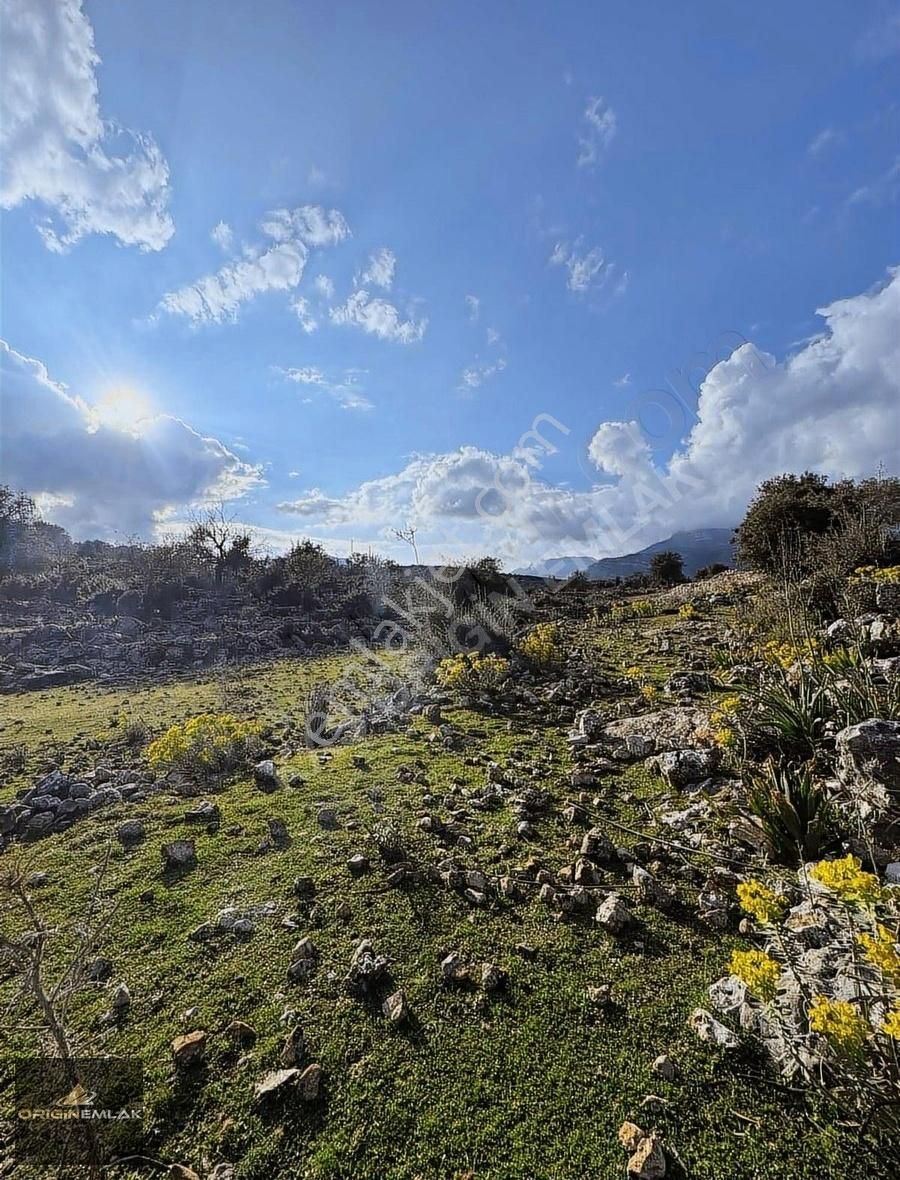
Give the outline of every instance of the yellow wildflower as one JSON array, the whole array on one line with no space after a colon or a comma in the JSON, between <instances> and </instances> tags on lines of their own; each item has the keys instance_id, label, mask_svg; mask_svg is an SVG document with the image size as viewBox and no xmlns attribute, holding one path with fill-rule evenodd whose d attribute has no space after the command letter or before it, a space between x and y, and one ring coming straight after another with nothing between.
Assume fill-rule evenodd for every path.
<instances>
[{"instance_id":1,"label":"yellow wildflower","mask_svg":"<svg viewBox=\"0 0 900 1180\"><path fill-rule=\"evenodd\" d=\"M875 934L863 933L857 936L857 941L862 947L869 962L878 968L884 976L895 982L900 983L900 953L898 953L895 937L889 929L878 922L875 929Z\"/></svg>"},{"instance_id":2,"label":"yellow wildflower","mask_svg":"<svg viewBox=\"0 0 900 1180\"><path fill-rule=\"evenodd\" d=\"M833 1000L818 994L809 1010L809 1023L811 1031L824 1035L835 1048L847 1052L855 1052L862 1048L870 1031L868 1023L854 1006L846 1001Z\"/></svg>"},{"instance_id":3,"label":"yellow wildflower","mask_svg":"<svg viewBox=\"0 0 900 1180\"><path fill-rule=\"evenodd\" d=\"M774 923L782 916L787 900L782 896L778 895L758 880L753 880L740 883L737 887L737 895L742 908L761 923L766 924Z\"/></svg>"},{"instance_id":4,"label":"yellow wildflower","mask_svg":"<svg viewBox=\"0 0 900 1180\"><path fill-rule=\"evenodd\" d=\"M890 1037L895 1039L900 1040L900 1002L898 1002L887 1016L882 1026L882 1031Z\"/></svg>"},{"instance_id":5,"label":"yellow wildflower","mask_svg":"<svg viewBox=\"0 0 900 1180\"><path fill-rule=\"evenodd\" d=\"M531 628L519 645L519 651L527 658L541 667L548 667L561 662L563 654L561 635L558 625L552 622L538 623Z\"/></svg>"},{"instance_id":6,"label":"yellow wildflower","mask_svg":"<svg viewBox=\"0 0 900 1180\"><path fill-rule=\"evenodd\" d=\"M852 855L834 860L818 862L810 871L810 876L819 883L838 895L844 901L860 904L873 904L881 896L881 889L877 876L862 870L860 859Z\"/></svg>"},{"instance_id":7,"label":"yellow wildflower","mask_svg":"<svg viewBox=\"0 0 900 1180\"><path fill-rule=\"evenodd\" d=\"M758 950L743 951L733 951L729 965L729 970L740 979L754 995L764 1002L774 999L779 978L781 974L781 966L776 960Z\"/></svg>"},{"instance_id":8,"label":"yellow wildflower","mask_svg":"<svg viewBox=\"0 0 900 1180\"><path fill-rule=\"evenodd\" d=\"M643 684L640 689L640 693L644 700L651 703L657 699L659 695L659 690L657 686L650 684Z\"/></svg>"}]
</instances>

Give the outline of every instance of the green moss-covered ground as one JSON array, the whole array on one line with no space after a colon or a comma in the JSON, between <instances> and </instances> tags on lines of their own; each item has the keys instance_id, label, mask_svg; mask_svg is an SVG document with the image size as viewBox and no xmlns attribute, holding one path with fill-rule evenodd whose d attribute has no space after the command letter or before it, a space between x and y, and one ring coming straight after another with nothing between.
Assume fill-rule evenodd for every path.
<instances>
[{"instance_id":1,"label":"green moss-covered ground","mask_svg":"<svg viewBox=\"0 0 900 1180\"><path fill-rule=\"evenodd\" d=\"M453 856L496 877L535 855L553 870L574 858L559 804L571 797L563 730L457 710L448 717L465 735L458 750L433 752L422 719L406 734L373 738L324 759L302 750L278 759L283 779L303 780L265 796L248 780L235 781L213 796L221 809L221 825L210 833L183 820L191 801L164 796L99 812L66 831L19 851L48 880L32 894L46 922L56 928L50 963L61 962L96 880L95 869L113 848L102 891L109 916L101 950L133 993L130 1014L118 1027L100 1023L110 997L103 986L77 993L67 1019L76 1043L95 1054L134 1055L143 1061L147 1077L148 1159L189 1165L203 1177L218 1162L232 1161L241 1180L298 1177L334 1180L603 1180L625 1173L616 1131L625 1117L658 1129L670 1151L670 1174L701 1180L800 1180L874 1176L853 1138L842 1135L800 1095L783 1088L749 1049L724 1058L698 1043L684 1023L726 961L732 942L685 917L639 907L640 930L617 942L587 919L559 921L536 898L479 909L428 882L390 889L365 831L388 819L402 831L411 859L423 868L445 855L414 823L426 809L446 817L445 797L453 784L483 786L486 761L542 771L533 782L550 790L556 802L532 848L516 842L510 809L470 813L475 849ZM7 796L53 754L79 766L116 746L124 716L141 716L154 734L171 722L222 704L222 684L214 681L109 693L84 686L4 699L2 740L24 746L25 768L6 779ZM325 1091L312 1107L295 1102L263 1116L253 1103L253 1083L277 1064L287 1014L305 1029L309 1058L324 1066ZM291 662L254 670L230 686L229 708L279 725L312 678L339 675L339 660L320 667ZM343 983L354 944L370 937L409 1000L414 1019L404 1030L346 993ZM485 1004L479 989L449 989L441 983L439 959L453 949L477 964L492 960L509 971L508 994ZM248 941L190 942L187 933L228 905L246 907L269 901L278 909ZM633 769L604 791L596 815L640 825L642 806L661 786ZM188 1082L175 1080L171 1039L193 1027L209 1031L208 1066ZM198 867L175 881L163 876L159 846L182 834L197 839ZM286 981L292 946L308 933L322 954L314 979L298 987ZM316 881L316 911L294 931L280 925L285 914L299 912L291 882L302 874ZM147 819L148 838L127 852L114 839L118 823L137 814ZM258 852L269 816L283 819L292 838L288 849ZM223 1031L235 1018L254 1026L259 1040L245 1053L233 1050ZM34 1032L5 1028L5 1060L36 1048ZM616 1003L609 1011L590 1006L585 988L611 982ZM678 1080L665 1083L649 1067L662 1051L678 1063ZM373 871L354 879L345 862L357 850L373 856ZM337 809L341 827L326 832L315 818L323 805ZM117 1168L121 1176L154 1175L154 1164ZM419 772L424 782L402 781L401 766ZM535 948L533 961L516 951L517 943ZM640 1106L649 1094L663 1099L649 1110Z\"/></svg>"}]
</instances>

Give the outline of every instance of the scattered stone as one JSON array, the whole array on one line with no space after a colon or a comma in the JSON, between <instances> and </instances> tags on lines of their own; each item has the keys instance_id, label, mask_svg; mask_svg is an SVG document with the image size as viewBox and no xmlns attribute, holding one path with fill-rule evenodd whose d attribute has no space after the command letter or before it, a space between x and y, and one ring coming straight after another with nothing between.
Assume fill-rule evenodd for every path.
<instances>
[{"instance_id":1,"label":"scattered stone","mask_svg":"<svg viewBox=\"0 0 900 1180\"><path fill-rule=\"evenodd\" d=\"M409 1013L408 1003L403 992L398 990L387 997L382 1006L382 1011L385 1017L393 1024L400 1024L407 1020Z\"/></svg>"},{"instance_id":2,"label":"scattered stone","mask_svg":"<svg viewBox=\"0 0 900 1180\"><path fill-rule=\"evenodd\" d=\"M199 1175L192 1169L185 1165L174 1163L169 1166L167 1174L167 1180L200 1180Z\"/></svg>"},{"instance_id":3,"label":"scattered stone","mask_svg":"<svg viewBox=\"0 0 900 1180\"><path fill-rule=\"evenodd\" d=\"M111 1008L114 1013L120 1014L126 1011L130 1006L132 1001L130 991L124 982L117 985L111 997Z\"/></svg>"},{"instance_id":4,"label":"scattered stone","mask_svg":"<svg viewBox=\"0 0 900 1180\"><path fill-rule=\"evenodd\" d=\"M676 750L664 752L651 760L652 766L671 788L683 788L706 779L715 774L721 760L721 752L718 747Z\"/></svg>"},{"instance_id":5,"label":"scattered stone","mask_svg":"<svg viewBox=\"0 0 900 1180\"><path fill-rule=\"evenodd\" d=\"M365 855L358 853L350 857L347 863L347 867L351 874L355 876L361 876L369 870L370 866L370 861Z\"/></svg>"},{"instance_id":6,"label":"scattered stone","mask_svg":"<svg viewBox=\"0 0 900 1180\"><path fill-rule=\"evenodd\" d=\"M318 1099L322 1082L323 1072L321 1065L317 1063L311 1063L301 1072L296 1084L299 1095L303 1101L312 1102Z\"/></svg>"},{"instance_id":7,"label":"scattered stone","mask_svg":"<svg viewBox=\"0 0 900 1180\"><path fill-rule=\"evenodd\" d=\"M257 1034L255 1029L251 1025L239 1020L234 1020L225 1028L225 1035L232 1043L241 1048L248 1048L253 1046L257 1039Z\"/></svg>"},{"instance_id":8,"label":"scattered stone","mask_svg":"<svg viewBox=\"0 0 900 1180\"><path fill-rule=\"evenodd\" d=\"M666 1173L666 1160L659 1138L655 1135L649 1135L641 1140L636 1149L627 1162L626 1170L628 1175L636 1180L662 1180Z\"/></svg>"},{"instance_id":9,"label":"scattered stone","mask_svg":"<svg viewBox=\"0 0 900 1180\"><path fill-rule=\"evenodd\" d=\"M452 952L441 961L441 972L444 981L448 983L460 983L467 982L470 977L470 968L458 953Z\"/></svg>"},{"instance_id":10,"label":"scattered stone","mask_svg":"<svg viewBox=\"0 0 900 1180\"><path fill-rule=\"evenodd\" d=\"M111 977L113 970L113 965L110 959L99 957L86 964L85 971L85 978L91 982L104 982Z\"/></svg>"},{"instance_id":11,"label":"scattered stone","mask_svg":"<svg viewBox=\"0 0 900 1180\"><path fill-rule=\"evenodd\" d=\"M287 1067L299 1066L302 1062L306 1052L305 1038L301 1025L294 1025L288 1033L282 1047L280 1058L282 1066Z\"/></svg>"},{"instance_id":12,"label":"scattered stone","mask_svg":"<svg viewBox=\"0 0 900 1180\"><path fill-rule=\"evenodd\" d=\"M335 830L339 827L338 818L336 812L333 808L321 808L318 812L316 818L319 827L325 830Z\"/></svg>"},{"instance_id":13,"label":"scattered stone","mask_svg":"<svg viewBox=\"0 0 900 1180\"><path fill-rule=\"evenodd\" d=\"M304 982L311 977L315 970L318 962L319 954L318 950L309 937L305 937L298 942L293 951L294 959L287 971L289 980L294 983Z\"/></svg>"},{"instance_id":14,"label":"scattered stone","mask_svg":"<svg viewBox=\"0 0 900 1180\"><path fill-rule=\"evenodd\" d=\"M586 990L586 994L589 1001L592 1005L599 1007L608 1007L612 1002L612 998L611 985L606 984L588 986Z\"/></svg>"},{"instance_id":15,"label":"scattered stone","mask_svg":"<svg viewBox=\"0 0 900 1180\"><path fill-rule=\"evenodd\" d=\"M350 968L346 980L347 987L352 994L366 995L387 975L388 959L376 954L370 940L363 940L356 947L351 958Z\"/></svg>"},{"instance_id":16,"label":"scattered stone","mask_svg":"<svg viewBox=\"0 0 900 1180\"><path fill-rule=\"evenodd\" d=\"M674 1081L676 1077L677 1071L675 1064L671 1057L665 1054L660 1054L653 1062L651 1067L653 1072L658 1076L667 1081Z\"/></svg>"},{"instance_id":17,"label":"scattered stone","mask_svg":"<svg viewBox=\"0 0 900 1180\"><path fill-rule=\"evenodd\" d=\"M839 779L845 786L858 789L873 781L883 787L894 797L900 796L900 721L870 719L840 731L836 737L837 771Z\"/></svg>"},{"instance_id":18,"label":"scattered stone","mask_svg":"<svg viewBox=\"0 0 900 1180\"><path fill-rule=\"evenodd\" d=\"M124 821L117 829L117 838L123 846L127 846L135 844L143 840L146 834L144 825L142 821L137 819Z\"/></svg>"},{"instance_id":19,"label":"scattered stone","mask_svg":"<svg viewBox=\"0 0 900 1180\"><path fill-rule=\"evenodd\" d=\"M287 1090L292 1089L298 1081L301 1075L300 1069L295 1067L269 1071L254 1087L254 1094L258 1102L264 1103L277 1095L283 1094Z\"/></svg>"},{"instance_id":20,"label":"scattered stone","mask_svg":"<svg viewBox=\"0 0 900 1180\"><path fill-rule=\"evenodd\" d=\"M172 1051L176 1070L188 1069L199 1065L205 1058L207 1035L205 1030L196 1030L189 1033L177 1036L172 1043Z\"/></svg>"},{"instance_id":21,"label":"scattered stone","mask_svg":"<svg viewBox=\"0 0 900 1180\"><path fill-rule=\"evenodd\" d=\"M630 1153L634 1152L641 1141L645 1137L645 1133L642 1128L630 1121L624 1121L618 1132L618 1138L620 1143L625 1150Z\"/></svg>"},{"instance_id":22,"label":"scattered stone","mask_svg":"<svg viewBox=\"0 0 900 1180\"><path fill-rule=\"evenodd\" d=\"M197 862L195 842L191 839L179 839L163 845L160 850L165 867L171 870L183 870L195 866Z\"/></svg>"},{"instance_id":23,"label":"scattered stone","mask_svg":"<svg viewBox=\"0 0 900 1180\"><path fill-rule=\"evenodd\" d=\"M254 780L257 788L265 793L272 793L278 788L279 782L274 762L268 759L256 764L254 768Z\"/></svg>"},{"instance_id":24,"label":"scattered stone","mask_svg":"<svg viewBox=\"0 0 900 1180\"><path fill-rule=\"evenodd\" d=\"M612 934L618 934L631 922L632 916L626 904L618 893L613 892L609 894L599 906L596 912L595 919L598 924Z\"/></svg>"},{"instance_id":25,"label":"scattered stone","mask_svg":"<svg viewBox=\"0 0 900 1180\"><path fill-rule=\"evenodd\" d=\"M736 1049L739 1045L739 1039L735 1033L720 1022L707 1010L697 1007L689 1017L688 1024L700 1040L728 1050Z\"/></svg>"},{"instance_id":26,"label":"scattered stone","mask_svg":"<svg viewBox=\"0 0 900 1180\"><path fill-rule=\"evenodd\" d=\"M481 973L481 985L485 992L490 993L500 992L506 988L508 981L508 973L496 964L490 963L483 963Z\"/></svg>"}]
</instances>

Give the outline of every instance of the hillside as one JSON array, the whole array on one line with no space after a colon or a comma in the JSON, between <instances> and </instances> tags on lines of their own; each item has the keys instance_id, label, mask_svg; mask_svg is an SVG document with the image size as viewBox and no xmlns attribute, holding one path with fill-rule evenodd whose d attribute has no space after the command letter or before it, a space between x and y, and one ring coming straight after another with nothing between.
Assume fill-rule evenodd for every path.
<instances>
[{"instance_id":1,"label":"hillside","mask_svg":"<svg viewBox=\"0 0 900 1180\"><path fill-rule=\"evenodd\" d=\"M733 531L730 527L677 532L668 538L636 552L618 557L599 559L585 569L586 576L593 580L607 579L648 572L653 555L669 550L677 552L683 557L685 574L692 576L702 567L716 563L732 566L734 562L731 540Z\"/></svg>"}]
</instances>

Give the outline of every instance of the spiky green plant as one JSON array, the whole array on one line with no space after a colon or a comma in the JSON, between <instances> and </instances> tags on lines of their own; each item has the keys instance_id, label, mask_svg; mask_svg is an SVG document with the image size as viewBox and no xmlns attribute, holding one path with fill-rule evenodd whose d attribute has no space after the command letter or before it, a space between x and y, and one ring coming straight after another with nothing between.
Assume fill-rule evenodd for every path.
<instances>
[{"instance_id":1,"label":"spiky green plant","mask_svg":"<svg viewBox=\"0 0 900 1180\"><path fill-rule=\"evenodd\" d=\"M778 863L791 865L818 858L835 845L839 836L838 816L822 790L814 783L809 766L796 767L790 764L780 764L769 758L761 770L751 774L747 802L754 823L760 829L770 858Z\"/></svg>"}]
</instances>

